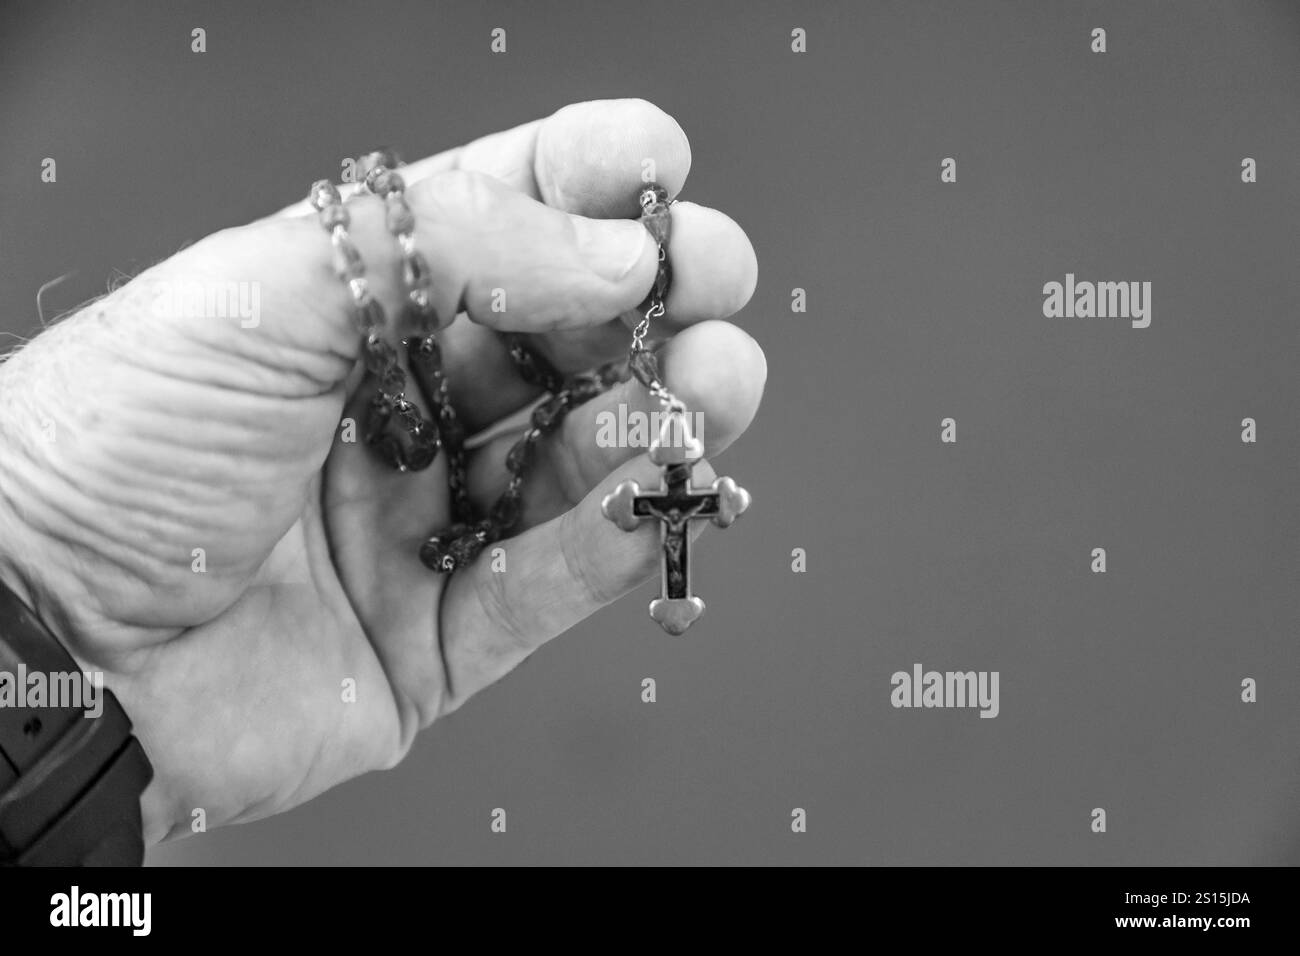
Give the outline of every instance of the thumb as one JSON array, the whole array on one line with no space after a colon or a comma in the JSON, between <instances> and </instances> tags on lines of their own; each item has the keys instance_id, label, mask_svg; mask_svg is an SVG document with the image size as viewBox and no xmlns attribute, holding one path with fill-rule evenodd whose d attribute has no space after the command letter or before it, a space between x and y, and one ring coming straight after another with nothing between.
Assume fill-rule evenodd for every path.
<instances>
[{"instance_id":1,"label":"thumb","mask_svg":"<svg viewBox=\"0 0 1300 956\"><path fill-rule=\"evenodd\" d=\"M414 247L428 276L430 300L442 326L463 310L476 322L501 330L532 332L582 328L601 324L636 306L645 296L656 274L656 244L636 220L597 220L553 209L484 174L457 170L424 178L407 187L404 195L414 217ZM360 342L351 294L334 272L331 238L314 216L277 218L252 224L237 256L227 254L228 270L260 280L263 290L259 335L289 348L356 358ZM362 260L366 285L383 308L393 340L414 330L403 322L407 296L402 249L387 228L384 200L362 193L348 202L348 233Z\"/></svg>"},{"instance_id":2,"label":"thumb","mask_svg":"<svg viewBox=\"0 0 1300 956\"><path fill-rule=\"evenodd\" d=\"M635 219L598 220L553 209L480 172L448 171L420 180L406 188L406 199L415 218L414 245L429 277L430 300L443 326L462 310L475 322L505 331L536 332L600 325L635 307L645 296L656 274L656 244ZM137 279L135 285L149 284L151 311L196 343L252 359L253 374L262 375L269 369L285 372L304 386L327 391L346 378L361 349L360 331L350 291L336 273L331 237L314 216L267 219L209 236ZM387 227L384 200L362 193L348 202L348 235L361 257L366 285L384 310L386 334L392 343L416 330L404 318L407 299L401 248ZM196 297L222 301L193 315L183 305Z\"/></svg>"}]
</instances>

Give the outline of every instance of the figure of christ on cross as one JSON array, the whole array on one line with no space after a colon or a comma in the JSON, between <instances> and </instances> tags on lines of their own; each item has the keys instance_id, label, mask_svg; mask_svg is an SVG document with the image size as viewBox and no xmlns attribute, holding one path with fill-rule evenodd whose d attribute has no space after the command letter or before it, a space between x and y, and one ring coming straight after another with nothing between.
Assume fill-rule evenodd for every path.
<instances>
[{"instance_id":1,"label":"figure of christ on cross","mask_svg":"<svg viewBox=\"0 0 1300 956\"><path fill-rule=\"evenodd\" d=\"M625 531L635 530L645 519L657 519L661 522L662 564L661 596L649 604L650 615L670 634L681 634L703 614L705 603L691 592L689 523L693 520L711 519L718 527L728 527L750 504L750 495L729 477L717 478L707 490L691 487L692 460L665 462L658 442L651 449L651 459L666 466L663 488L647 493L633 480L623 481L602 503L603 514ZM682 458L681 449L672 449L680 453L671 457Z\"/></svg>"}]
</instances>

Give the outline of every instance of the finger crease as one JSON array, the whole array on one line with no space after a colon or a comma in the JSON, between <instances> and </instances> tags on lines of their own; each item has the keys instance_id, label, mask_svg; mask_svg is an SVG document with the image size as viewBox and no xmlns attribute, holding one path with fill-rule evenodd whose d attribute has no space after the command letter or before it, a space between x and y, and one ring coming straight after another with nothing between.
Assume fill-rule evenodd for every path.
<instances>
[{"instance_id":1,"label":"finger crease","mask_svg":"<svg viewBox=\"0 0 1300 956\"><path fill-rule=\"evenodd\" d=\"M617 595L608 594L608 589L598 585L590 570L590 565L585 557L587 552L576 547L579 537L572 525L576 511L570 510L561 517L559 541L562 560L566 571L572 580L576 582L584 598L598 607L602 607L610 603Z\"/></svg>"},{"instance_id":2,"label":"finger crease","mask_svg":"<svg viewBox=\"0 0 1300 956\"><path fill-rule=\"evenodd\" d=\"M521 649L529 652L533 649L533 645L521 624L517 615L510 605L505 589L505 580L507 575L483 571L481 568L476 574L474 588L476 597L489 622L511 642Z\"/></svg>"}]
</instances>

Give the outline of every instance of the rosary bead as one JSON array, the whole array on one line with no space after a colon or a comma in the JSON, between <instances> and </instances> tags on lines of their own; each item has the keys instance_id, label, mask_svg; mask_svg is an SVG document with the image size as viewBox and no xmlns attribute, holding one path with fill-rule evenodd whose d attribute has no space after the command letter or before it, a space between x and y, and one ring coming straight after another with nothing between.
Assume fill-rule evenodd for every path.
<instances>
[{"instance_id":1,"label":"rosary bead","mask_svg":"<svg viewBox=\"0 0 1300 956\"><path fill-rule=\"evenodd\" d=\"M444 404L439 407L439 429L443 436L444 443L449 447L459 448L464 443L465 433L463 425L450 405Z\"/></svg>"},{"instance_id":2,"label":"rosary bead","mask_svg":"<svg viewBox=\"0 0 1300 956\"><path fill-rule=\"evenodd\" d=\"M529 419L533 429L548 432L557 425L567 411L569 399L565 392L561 392L535 407Z\"/></svg>"},{"instance_id":3,"label":"rosary bead","mask_svg":"<svg viewBox=\"0 0 1300 956\"><path fill-rule=\"evenodd\" d=\"M672 272L670 262L666 258L660 260L651 294L652 301L662 303L666 301L672 278Z\"/></svg>"},{"instance_id":4,"label":"rosary bead","mask_svg":"<svg viewBox=\"0 0 1300 956\"><path fill-rule=\"evenodd\" d=\"M420 550L420 559L427 567L440 572L451 573L471 563L481 551L487 542L490 532L472 528L459 522L442 533L431 537L425 541Z\"/></svg>"},{"instance_id":5,"label":"rosary bead","mask_svg":"<svg viewBox=\"0 0 1300 956\"><path fill-rule=\"evenodd\" d=\"M468 521L473 519L474 513L474 507L467 490L463 488L451 488L452 515L459 521ZM463 468L463 461L457 467Z\"/></svg>"},{"instance_id":6,"label":"rosary bead","mask_svg":"<svg viewBox=\"0 0 1300 956\"><path fill-rule=\"evenodd\" d=\"M423 288L428 286L430 281L430 269L422 253L413 251L403 258L403 280L408 288Z\"/></svg>"},{"instance_id":7,"label":"rosary bead","mask_svg":"<svg viewBox=\"0 0 1300 956\"><path fill-rule=\"evenodd\" d=\"M526 345L522 336L516 333L512 333L507 336L507 342L511 356L521 376L527 383L538 386L549 392L558 392L563 386L563 378L548 359Z\"/></svg>"},{"instance_id":8,"label":"rosary bead","mask_svg":"<svg viewBox=\"0 0 1300 956\"><path fill-rule=\"evenodd\" d=\"M360 157L357 166L357 172L362 182L367 178L371 171L380 166L393 169L403 164L396 151L388 147L380 147L369 152Z\"/></svg>"},{"instance_id":9,"label":"rosary bead","mask_svg":"<svg viewBox=\"0 0 1300 956\"><path fill-rule=\"evenodd\" d=\"M659 373L657 359L654 353L644 349L637 349L631 353L628 362L630 369L638 381L647 388L652 388L654 384L659 382Z\"/></svg>"},{"instance_id":10,"label":"rosary bead","mask_svg":"<svg viewBox=\"0 0 1300 956\"><path fill-rule=\"evenodd\" d=\"M508 490L502 494L494 506L491 513L491 520L502 530L509 530L518 522L521 510L521 495L516 488L514 491Z\"/></svg>"},{"instance_id":11,"label":"rosary bead","mask_svg":"<svg viewBox=\"0 0 1300 956\"><path fill-rule=\"evenodd\" d=\"M439 446L439 437L436 428L424 420L415 406L403 400L400 404L401 427L397 436L403 464L402 470L418 471L428 467L435 460Z\"/></svg>"},{"instance_id":12,"label":"rosary bead","mask_svg":"<svg viewBox=\"0 0 1300 956\"><path fill-rule=\"evenodd\" d=\"M345 206L340 203L334 203L321 208L318 215L321 225L326 229L332 232L335 228L340 226L345 228L350 225L350 214Z\"/></svg>"},{"instance_id":13,"label":"rosary bead","mask_svg":"<svg viewBox=\"0 0 1300 956\"><path fill-rule=\"evenodd\" d=\"M367 410L364 434L366 441L384 461L399 471L417 471L427 467L435 460L439 445L437 429L424 420L415 406L400 396L393 398L381 392L371 402Z\"/></svg>"},{"instance_id":14,"label":"rosary bead","mask_svg":"<svg viewBox=\"0 0 1300 956\"><path fill-rule=\"evenodd\" d=\"M358 250L345 233L336 230L333 235L333 266L336 273L341 280L346 282L354 278L359 278L365 274L364 262Z\"/></svg>"},{"instance_id":15,"label":"rosary bead","mask_svg":"<svg viewBox=\"0 0 1300 956\"><path fill-rule=\"evenodd\" d=\"M666 204L670 198L667 189L656 183L648 183L638 193L638 203L643 211L647 210L657 204Z\"/></svg>"},{"instance_id":16,"label":"rosary bead","mask_svg":"<svg viewBox=\"0 0 1300 956\"><path fill-rule=\"evenodd\" d=\"M367 409L365 435L368 440L371 435L372 426L381 427L386 424L393 414L393 400L385 394L377 394L372 399Z\"/></svg>"},{"instance_id":17,"label":"rosary bead","mask_svg":"<svg viewBox=\"0 0 1300 956\"><path fill-rule=\"evenodd\" d=\"M515 474L521 474L532 462L535 451L536 436L541 436L537 429L530 429L525 435L514 444L508 453L505 464L508 470Z\"/></svg>"},{"instance_id":18,"label":"rosary bead","mask_svg":"<svg viewBox=\"0 0 1300 956\"><path fill-rule=\"evenodd\" d=\"M530 358L521 361L517 360L517 366L521 376L528 384L535 385L540 385L542 381L542 375Z\"/></svg>"},{"instance_id":19,"label":"rosary bead","mask_svg":"<svg viewBox=\"0 0 1300 956\"><path fill-rule=\"evenodd\" d=\"M526 358L522 360L516 357L516 367L525 382L532 385L540 385L541 381L541 375L531 360Z\"/></svg>"},{"instance_id":20,"label":"rosary bead","mask_svg":"<svg viewBox=\"0 0 1300 956\"><path fill-rule=\"evenodd\" d=\"M327 206L341 203L341 197L337 188L330 180L320 180L313 184L309 193L310 204L319 211Z\"/></svg>"},{"instance_id":21,"label":"rosary bead","mask_svg":"<svg viewBox=\"0 0 1300 956\"><path fill-rule=\"evenodd\" d=\"M426 404L432 409L435 415L439 415L441 408L445 401L445 380L439 370L430 368L421 364L416 358L410 358L409 363L411 376L414 380L421 396L425 399Z\"/></svg>"},{"instance_id":22,"label":"rosary bead","mask_svg":"<svg viewBox=\"0 0 1300 956\"><path fill-rule=\"evenodd\" d=\"M368 335L365 344L365 363L367 370L376 375L381 374L387 366L396 363L397 358L395 349L375 331Z\"/></svg>"},{"instance_id":23,"label":"rosary bead","mask_svg":"<svg viewBox=\"0 0 1300 956\"><path fill-rule=\"evenodd\" d=\"M431 569L438 571L449 572L455 569L454 561L451 560L451 545L461 537L467 529L467 525L456 523L443 532L429 537L423 544L420 549L419 555L421 562Z\"/></svg>"},{"instance_id":24,"label":"rosary bead","mask_svg":"<svg viewBox=\"0 0 1300 956\"><path fill-rule=\"evenodd\" d=\"M430 301L428 289L409 291L406 306L406 314L409 324L413 327L427 333L438 327L438 316Z\"/></svg>"},{"instance_id":25,"label":"rosary bead","mask_svg":"<svg viewBox=\"0 0 1300 956\"><path fill-rule=\"evenodd\" d=\"M430 536L421 546L418 555L421 562L431 570L441 572L445 570L442 565L445 551L440 535Z\"/></svg>"},{"instance_id":26,"label":"rosary bead","mask_svg":"<svg viewBox=\"0 0 1300 956\"><path fill-rule=\"evenodd\" d=\"M364 424L363 435L366 442L380 458L392 467L399 470L403 467L401 453L396 439L390 427L394 410L392 401L382 394L374 397L368 406Z\"/></svg>"},{"instance_id":27,"label":"rosary bead","mask_svg":"<svg viewBox=\"0 0 1300 956\"><path fill-rule=\"evenodd\" d=\"M428 289L413 289L408 291L407 301L412 312L412 318L418 320L433 320L437 317L430 300Z\"/></svg>"},{"instance_id":28,"label":"rosary bead","mask_svg":"<svg viewBox=\"0 0 1300 956\"><path fill-rule=\"evenodd\" d=\"M441 417L441 409L446 405L446 381L438 361L433 357L420 355L418 348L408 345L408 360L410 371L422 396L431 409Z\"/></svg>"},{"instance_id":29,"label":"rosary bead","mask_svg":"<svg viewBox=\"0 0 1300 956\"><path fill-rule=\"evenodd\" d=\"M413 351L413 357L426 364L431 368L441 371L442 365L442 350L436 338L431 335L425 336L408 340L408 348Z\"/></svg>"},{"instance_id":30,"label":"rosary bead","mask_svg":"<svg viewBox=\"0 0 1300 956\"><path fill-rule=\"evenodd\" d=\"M378 376L378 386L380 390L388 394L396 395L404 392L406 381L405 375L400 366L394 364L386 367Z\"/></svg>"},{"instance_id":31,"label":"rosary bead","mask_svg":"<svg viewBox=\"0 0 1300 956\"><path fill-rule=\"evenodd\" d=\"M448 479L449 487L452 493L454 503L459 505L465 503L468 499L468 489L466 483L467 479L463 471L459 469L449 474ZM458 516L465 521L471 520L472 508L466 507L458 510ZM463 451L448 445L449 456L463 456Z\"/></svg>"},{"instance_id":32,"label":"rosary bead","mask_svg":"<svg viewBox=\"0 0 1300 956\"><path fill-rule=\"evenodd\" d=\"M583 373L570 379L567 390L569 394L569 403L574 406L582 404L595 397L605 391L605 387L597 376L591 373Z\"/></svg>"},{"instance_id":33,"label":"rosary bead","mask_svg":"<svg viewBox=\"0 0 1300 956\"><path fill-rule=\"evenodd\" d=\"M398 193L390 193L386 207L386 225L389 232L396 235L409 233L413 231L416 225L414 214L403 198Z\"/></svg>"},{"instance_id":34,"label":"rosary bead","mask_svg":"<svg viewBox=\"0 0 1300 956\"><path fill-rule=\"evenodd\" d=\"M661 204L650 208L640 220L659 246L663 247L667 245L671 234L671 215L667 204Z\"/></svg>"},{"instance_id":35,"label":"rosary bead","mask_svg":"<svg viewBox=\"0 0 1300 956\"><path fill-rule=\"evenodd\" d=\"M564 378L557 372L547 372L543 369L540 379L539 385L545 392L556 393L564 389Z\"/></svg>"},{"instance_id":36,"label":"rosary bead","mask_svg":"<svg viewBox=\"0 0 1300 956\"><path fill-rule=\"evenodd\" d=\"M637 307L637 311L645 314L647 318L661 318L665 312L665 301L671 286L672 276L671 264L666 257L660 259L654 282L650 291L645 298Z\"/></svg>"},{"instance_id":37,"label":"rosary bead","mask_svg":"<svg viewBox=\"0 0 1300 956\"><path fill-rule=\"evenodd\" d=\"M381 197L386 197L391 193L401 194L405 188L405 183L400 175L387 166L377 165L368 171L364 180L367 190Z\"/></svg>"},{"instance_id":38,"label":"rosary bead","mask_svg":"<svg viewBox=\"0 0 1300 956\"><path fill-rule=\"evenodd\" d=\"M601 384L606 389L624 379L625 362L621 360L615 360L602 365L596 372L597 377Z\"/></svg>"},{"instance_id":39,"label":"rosary bead","mask_svg":"<svg viewBox=\"0 0 1300 956\"><path fill-rule=\"evenodd\" d=\"M471 533L460 537L453 541L450 547L450 556L453 562L453 569L462 568L472 563L484 546L485 541L475 534Z\"/></svg>"},{"instance_id":40,"label":"rosary bead","mask_svg":"<svg viewBox=\"0 0 1300 956\"><path fill-rule=\"evenodd\" d=\"M381 392L392 395L399 395L405 388L405 375L397 361L396 350L376 331L372 331L367 337L364 348L364 363L367 370L378 378Z\"/></svg>"},{"instance_id":41,"label":"rosary bead","mask_svg":"<svg viewBox=\"0 0 1300 956\"><path fill-rule=\"evenodd\" d=\"M354 312L356 326L361 333L367 335L383 327L385 319L383 309L379 302L372 297L367 296L365 301L356 305Z\"/></svg>"},{"instance_id":42,"label":"rosary bead","mask_svg":"<svg viewBox=\"0 0 1300 956\"><path fill-rule=\"evenodd\" d=\"M439 391L444 376L441 350L433 335L421 337L413 337L406 340L408 360L413 371L419 374L433 395Z\"/></svg>"}]
</instances>

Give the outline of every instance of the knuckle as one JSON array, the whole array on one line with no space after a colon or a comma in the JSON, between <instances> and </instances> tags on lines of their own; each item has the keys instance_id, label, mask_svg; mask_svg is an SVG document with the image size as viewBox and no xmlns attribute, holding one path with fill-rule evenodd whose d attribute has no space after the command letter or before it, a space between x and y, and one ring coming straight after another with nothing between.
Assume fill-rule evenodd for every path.
<instances>
[{"instance_id":1,"label":"knuckle","mask_svg":"<svg viewBox=\"0 0 1300 956\"><path fill-rule=\"evenodd\" d=\"M577 511L571 508L562 515L559 535L561 558L568 575L585 601L596 607L606 606L620 595L593 567L588 551L578 545L581 539L573 525Z\"/></svg>"},{"instance_id":2,"label":"knuckle","mask_svg":"<svg viewBox=\"0 0 1300 956\"><path fill-rule=\"evenodd\" d=\"M534 643L529 632L512 605L507 588L507 575L480 570L475 573L474 588L476 598L490 627L512 647L528 652L533 649Z\"/></svg>"},{"instance_id":3,"label":"knuckle","mask_svg":"<svg viewBox=\"0 0 1300 956\"><path fill-rule=\"evenodd\" d=\"M561 426L560 440L547 445L548 464L558 478L558 484L566 508L570 511L584 499L596 482L587 475L590 454L584 454L590 446L585 445L587 437L574 420L570 419ZM585 443L582 448L577 447L579 442Z\"/></svg>"},{"instance_id":4,"label":"knuckle","mask_svg":"<svg viewBox=\"0 0 1300 956\"><path fill-rule=\"evenodd\" d=\"M443 219L479 221L496 213L502 202L502 189L499 181L483 173L467 170L449 170L419 181L409 189L409 200L420 210Z\"/></svg>"}]
</instances>

